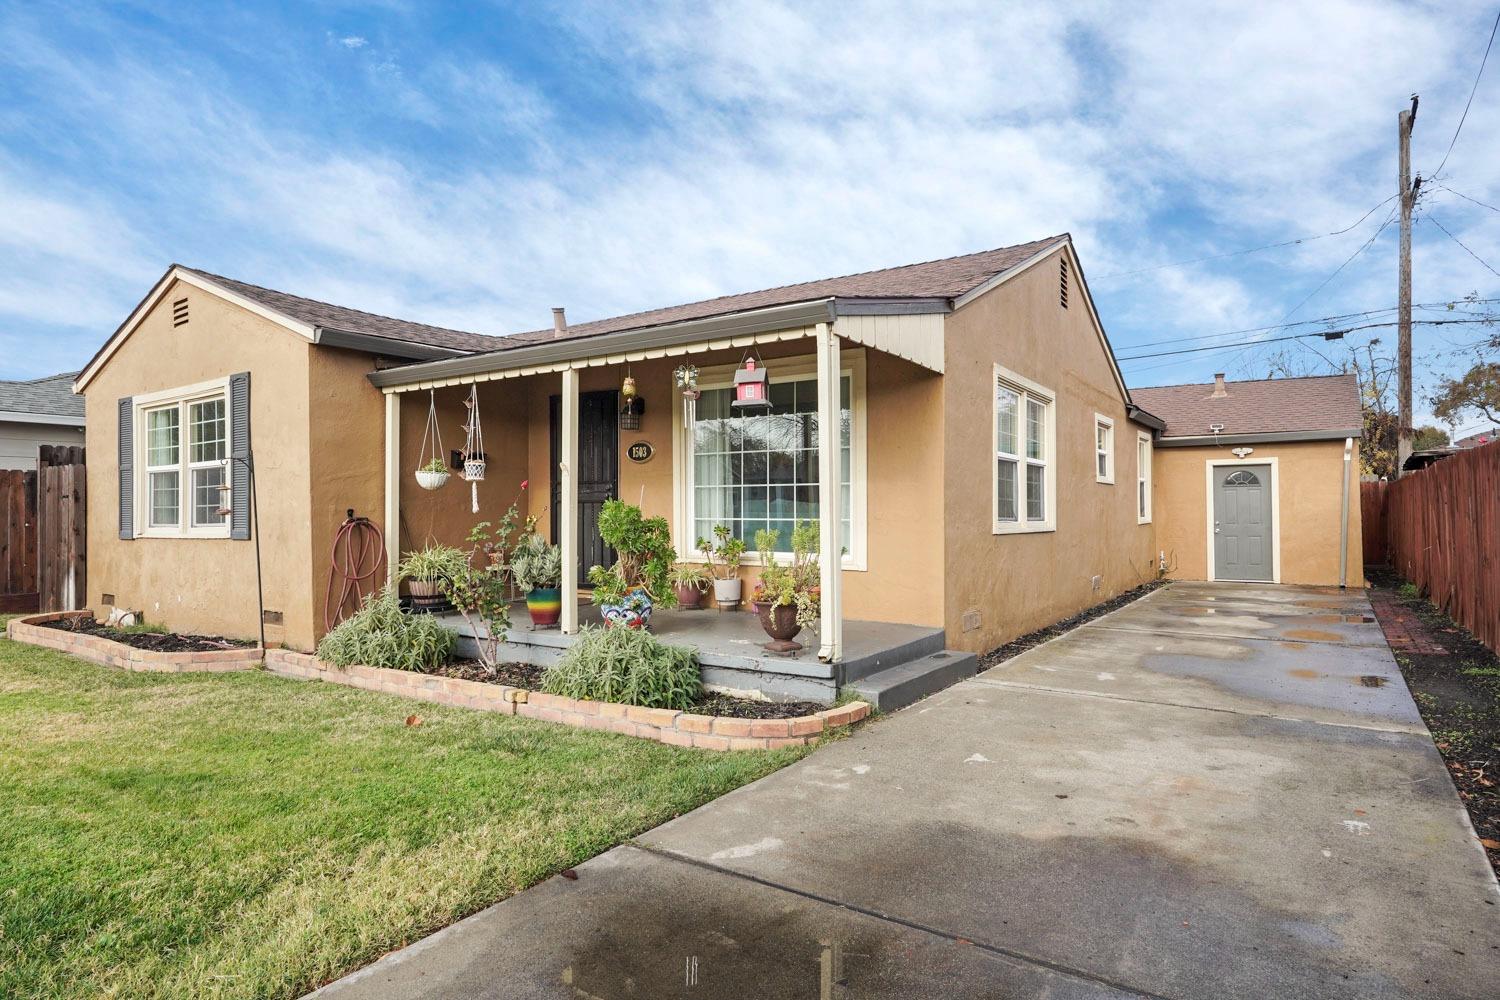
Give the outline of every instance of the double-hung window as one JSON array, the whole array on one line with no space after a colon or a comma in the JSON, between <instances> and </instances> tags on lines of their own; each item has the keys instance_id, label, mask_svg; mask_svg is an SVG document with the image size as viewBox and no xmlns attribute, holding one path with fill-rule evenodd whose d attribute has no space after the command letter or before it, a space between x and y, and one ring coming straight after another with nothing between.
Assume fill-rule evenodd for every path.
<instances>
[{"instance_id":1,"label":"double-hung window","mask_svg":"<svg viewBox=\"0 0 1500 1000\"><path fill-rule=\"evenodd\" d=\"M1143 524L1152 522L1152 439L1150 433L1138 432L1137 439L1137 495L1138 523Z\"/></svg>"},{"instance_id":2,"label":"double-hung window","mask_svg":"<svg viewBox=\"0 0 1500 1000\"><path fill-rule=\"evenodd\" d=\"M144 536L185 536L228 537L230 519L220 511L230 508L228 392L223 382L157 394L136 400L137 424L141 446L137 487Z\"/></svg>"},{"instance_id":3,"label":"double-hung window","mask_svg":"<svg viewBox=\"0 0 1500 1000\"><path fill-rule=\"evenodd\" d=\"M746 563L759 563L754 551L757 530L777 531L776 553L790 553L793 527L799 521L818 523L820 516L818 415L816 368L812 359L772 359L767 366L770 370L769 409L737 410L732 406L734 365L702 372L699 381L701 393L682 432L681 462L677 472L680 523L686 527L678 539L681 555L693 558L696 538L711 539L715 525L724 525L747 545ZM838 474L841 500L841 538L845 568L863 569L864 535L864 469L863 354L845 351L840 379Z\"/></svg>"},{"instance_id":4,"label":"double-hung window","mask_svg":"<svg viewBox=\"0 0 1500 1000\"><path fill-rule=\"evenodd\" d=\"M1050 390L997 365L994 370L993 431L994 454L993 507L995 533L1050 531L1056 528L1055 394Z\"/></svg>"},{"instance_id":5,"label":"double-hung window","mask_svg":"<svg viewBox=\"0 0 1500 1000\"><path fill-rule=\"evenodd\" d=\"M1096 482L1110 484L1115 483L1113 433L1114 420L1096 412L1094 425L1095 447L1095 462Z\"/></svg>"}]
</instances>

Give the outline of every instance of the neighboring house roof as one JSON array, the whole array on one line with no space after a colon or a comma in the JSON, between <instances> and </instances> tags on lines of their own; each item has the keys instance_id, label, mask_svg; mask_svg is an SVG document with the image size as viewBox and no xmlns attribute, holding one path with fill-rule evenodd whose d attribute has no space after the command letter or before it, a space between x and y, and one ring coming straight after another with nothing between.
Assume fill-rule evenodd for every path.
<instances>
[{"instance_id":1,"label":"neighboring house roof","mask_svg":"<svg viewBox=\"0 0 1500 1000\"><path fill-rule=\"evenodd\" d=\"M67 372L26 381L0 381L0 419L37 423L55 423L76 426L84 425L85 403L83 398L72 393L71 385L78 372Z\"/></svg>"},{"instance_id":2,"label":"neighboring house roof","mask_svg":"<svg viewBox=\"0 0 1500 1000\"><path fill-rule=\"evenodd\" d=\"M718 297L697 302L569 325L560 338L552 328L524 332L506 338L510 343L492 350L558 339L597 336L774 306L827 298L876 299L956 299L998 275L1068 241L1069 237L1063 234L1023 244L954 257Z\"/></svg>"},{"instance_id":3,"label":"neighboring house roof","mask_svg":"<svg viewBox=\"0 0 1500 1000\"><path fill-rule=\"evenodd\" d=\"M1458 449L1469 449L1478 447L1500 440L1500 427L1475 433L1453 441L1453 446Z\"/></svg>"},{"instance_id":4,"label":"neighboring house roof","mask_svg":"<svg viewBox=\"0 0 1500 1000\"><path fill-rule=\"evenodd\" d=\"M243 282L194 268L176 265L184 271L197 275L277 312L314 327L468 352L496 350L506 346L508 338L450 329L388 317L315 300Z\"/></svg>"},{"instance_id":5,"label":"neighboring house roof","mask_svg":"<svg viewBox=\"0 0 1500 1000\"><path fill-rule=\"evenodd\" d=\"M1214 438L1214 425L1219 425L1218 439L1232 443L1250 437L1261 440L1308 440L1360 436L1364 424L1358 383L1354 374L1312 377L1238 381L1177 385L1131 389L1132 401L1166 422L1162 440Z\"/></svg>"}]
</instances>

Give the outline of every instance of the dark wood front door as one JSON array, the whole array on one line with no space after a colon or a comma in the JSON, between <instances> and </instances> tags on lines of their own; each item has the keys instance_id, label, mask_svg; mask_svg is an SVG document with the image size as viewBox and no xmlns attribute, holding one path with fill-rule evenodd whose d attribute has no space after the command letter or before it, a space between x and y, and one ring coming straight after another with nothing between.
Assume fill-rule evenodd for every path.
<instances>
[{"instance_id":1,"label":"dark wood front door","mask_svg":"<svg viewBox=\"0 0 1500 1000\"><path fill-rule=\"evenodd\" d=\"M579 401L578 483L579 531L579 584L587 585L587 570L594 565L610 566L616 560L616 552L604 543L599 534L598 523L603 501L618 497L618 404L616 391L580 392ZM558 469L561 455L561 398L553 395L550 399L551 507L552 544L560 544L561 483Z\"/></svg>"}]
</instances>

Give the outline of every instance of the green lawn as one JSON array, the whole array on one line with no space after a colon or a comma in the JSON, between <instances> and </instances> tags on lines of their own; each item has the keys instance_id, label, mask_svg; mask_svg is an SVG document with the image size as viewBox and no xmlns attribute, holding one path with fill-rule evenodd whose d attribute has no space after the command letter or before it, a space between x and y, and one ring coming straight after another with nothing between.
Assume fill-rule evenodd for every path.
<instances>
[{"instance_id":1,"label":"green lawn","mask_svg":"<svg viewBox=\"0 0 1500 1000\"><path fill-rule=\"evenodd\" d=\"M728 754L681 750L641 740L420 703L326 684L289 681L257 673L218 675L134 675L0 638L0 997L293 997L780 766L806 751Z\"/></svg>"}]
</instances>

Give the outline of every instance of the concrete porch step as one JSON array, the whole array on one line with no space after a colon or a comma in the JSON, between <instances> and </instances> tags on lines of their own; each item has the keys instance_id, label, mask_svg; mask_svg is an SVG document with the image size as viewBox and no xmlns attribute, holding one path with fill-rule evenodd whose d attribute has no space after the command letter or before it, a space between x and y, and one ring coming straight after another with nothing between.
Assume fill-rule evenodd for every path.
<instances>
[{"instance_id":1,"label":"concrete porch step","mask_svg":"<svg viewBox=\"0 0 1500 1000\"><path fill-rule=\"evenodd\" d=\"M973 653L946 649L878 671L846 685L882 712L895 711L977 673L979 668L978 656Z\"/></svg>"}]
</instances>

